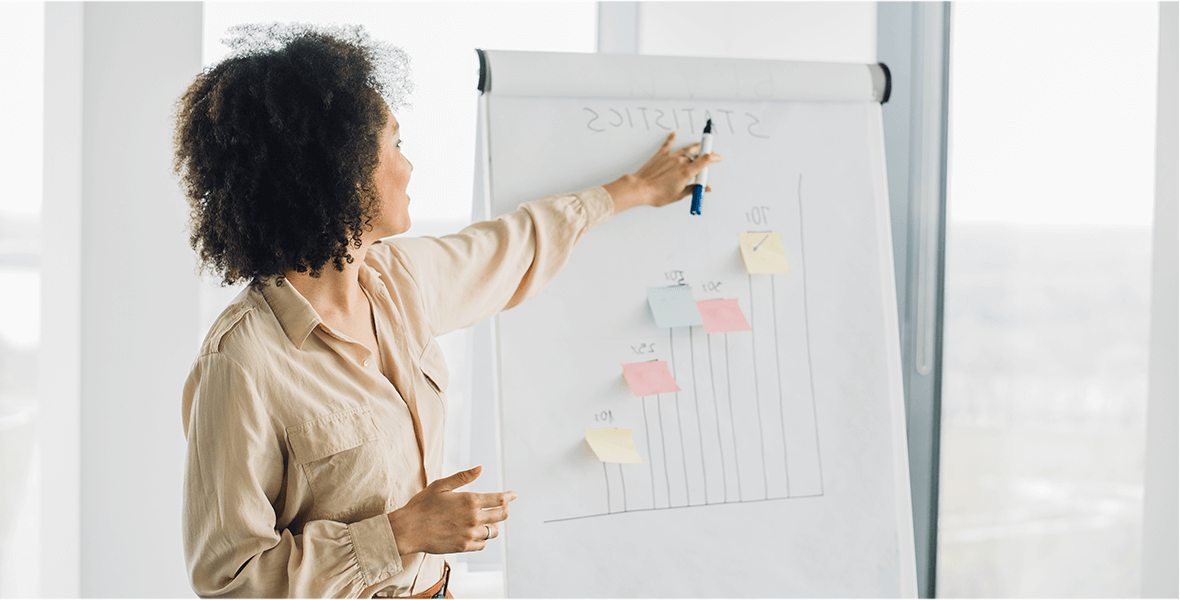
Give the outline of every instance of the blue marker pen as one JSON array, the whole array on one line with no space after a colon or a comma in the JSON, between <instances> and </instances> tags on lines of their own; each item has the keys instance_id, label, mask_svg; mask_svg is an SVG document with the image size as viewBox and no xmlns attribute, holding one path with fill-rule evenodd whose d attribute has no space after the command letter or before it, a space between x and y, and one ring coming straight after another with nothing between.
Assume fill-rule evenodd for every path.
<instances>
[{"instance_id":1,"label":"blue marker pen","mask_svg":"<svg viewBox=\"0 0 1180 600\"><path fill-rule=\"evenodd\" d=\"M701 215L701 202L707 183L707 177L708 169L707 167L699 173L694 182L693 191L693 196L690 210L690 214L695 215ZM704 130L702 138L699 156L711 153L712 149L713 136L712 131L712 121L709 119Z\"/></svg>"}]
</instances>

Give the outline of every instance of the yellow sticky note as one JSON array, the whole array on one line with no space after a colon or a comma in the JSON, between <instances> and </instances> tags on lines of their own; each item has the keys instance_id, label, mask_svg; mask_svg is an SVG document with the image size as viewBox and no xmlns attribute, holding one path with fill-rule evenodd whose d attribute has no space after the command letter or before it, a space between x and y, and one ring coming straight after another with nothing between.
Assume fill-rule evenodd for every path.
<instances>
[{"instance_id":1,"label":"yellow sticky note","mask_svg":"<svg viewBox=\"0 0 1180 600\"><path fill-rule=\"evenodd\" d=\"M632 437L632 430L623 428L585 430L585 439L595 453L602 462L617 463L643 463L635 447Z\"/></svg>"},{"instance_id":2,"label":"yellow sticky note","mask_svg":"<svg viewBox=\"0 0 1180 600\"><path fill-rule=\"evenodd\" d=\"M741 254L748 272L754 274L790 273L783 247L780 233L774 232L749 232L739 234Z\"/></svg>"}]
</instances>

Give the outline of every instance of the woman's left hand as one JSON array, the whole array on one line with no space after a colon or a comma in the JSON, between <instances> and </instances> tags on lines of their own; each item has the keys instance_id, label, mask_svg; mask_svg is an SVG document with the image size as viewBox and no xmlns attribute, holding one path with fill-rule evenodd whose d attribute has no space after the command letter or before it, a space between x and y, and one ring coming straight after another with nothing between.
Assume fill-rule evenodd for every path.
<instances>
[{"instance_id":1,"label":"woman's left hand","mask_svg":"<svg viewBox=\"0 0 1180 600\"><path fill-rule=\"evenodd\" d=\"M616 213L639 205L662 206L679 200L692 193L692 182L700 171L709 165L722 160L721 156L711 153L692 158L699 148L699 142L674 151L672 146L677 134L673 131L652 158L635 173L626 175L604 186L613 199ZM707 186L705 191L712 191Z\"/></svg>"}]
</instances>

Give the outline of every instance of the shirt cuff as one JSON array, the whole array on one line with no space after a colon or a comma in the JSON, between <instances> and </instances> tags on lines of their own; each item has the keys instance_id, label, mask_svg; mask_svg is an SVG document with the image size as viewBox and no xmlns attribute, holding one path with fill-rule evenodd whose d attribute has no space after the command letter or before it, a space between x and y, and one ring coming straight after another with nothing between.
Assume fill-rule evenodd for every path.
<instances>
[{"instance_id":1,"label":"shirt cuff","mask_svg":"<svg viewBox=\"0 0 1180 600\"><path fill-rule=\"evenodd\" d=\"M580 201L584 207L589 221L587 229L591 229L609 220L614 213L614 201L604 187L599 186L580 191L574 194Z\"/></svg>"},{"instance_id":2,"label":"shirt cuff","mask_svg":"<svg viewBox=\"0 0 1180 600\"><path fill-rule=\"evenodd\" d=\"M382 514L351 524L347 526L356 558L367 587L399 573L404 569L387 515Z\"/></svg>"}]
</instances>

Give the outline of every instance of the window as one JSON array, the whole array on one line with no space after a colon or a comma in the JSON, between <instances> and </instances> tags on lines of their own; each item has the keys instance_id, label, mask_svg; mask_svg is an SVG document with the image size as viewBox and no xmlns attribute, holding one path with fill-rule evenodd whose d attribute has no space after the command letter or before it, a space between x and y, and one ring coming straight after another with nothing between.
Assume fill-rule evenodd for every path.
<instances>
[{"instance_id":1,"label":"window","mask_svg":"<svg viewBox=\"0 0 1180 600\"><path fill-rule=\"evenodd\" d=\"M0 4L0 79L5 82L0 98L0 181L4 181L4 192L0 194L0 597L38 596L39 553L27 551L36 545L38 538L39 470L36 458L35 426L40 338L40 296L41 278L39 259L42 183L43 2Z\"/></svg>"},{"instance_id":2,"label":"window","mask_svg":"<svg viewBox=\"0 0 1180 600\"><path fill-rule=\"evenodd\" d=\"M1126 597L1139 596L1153 187L1158 9L1156 4L1025 4L957 3L952 10L946 291L937 592L942 597Z\"/></svg>"}]
</instances>

